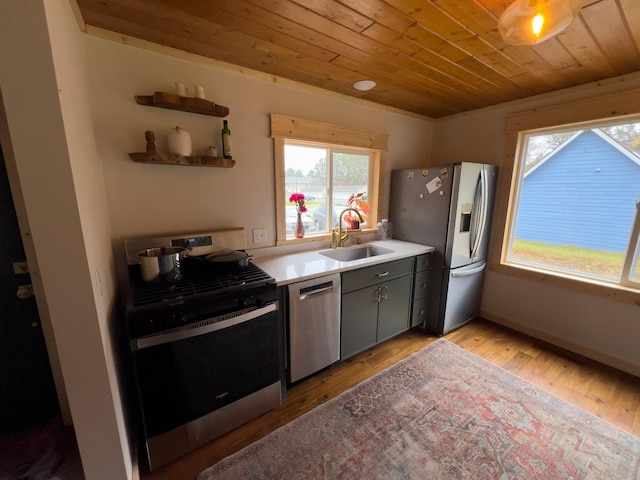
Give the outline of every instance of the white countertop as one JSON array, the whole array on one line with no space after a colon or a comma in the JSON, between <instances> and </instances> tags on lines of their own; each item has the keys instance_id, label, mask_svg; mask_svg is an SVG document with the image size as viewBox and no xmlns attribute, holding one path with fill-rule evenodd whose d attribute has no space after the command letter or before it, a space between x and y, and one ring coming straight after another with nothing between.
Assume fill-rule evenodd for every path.
<instances>
[{"instance_id":1,"label":"white countertop","mask_svg":"<svg viewBox=\"0 0 640 480\"><path fill-rule=\"evenodd\" d=\"M252 262L276 279L278 286L319 277L330 274L378 264L431 252L435 249L429 246L396 240L369 242L342 248L346 249L357 248L366 245L376 245L394 250L394 252L346 262L337 261L318 253L330 249L328 248L287 254L256 257Z\"/></svg>"}]
</instances>

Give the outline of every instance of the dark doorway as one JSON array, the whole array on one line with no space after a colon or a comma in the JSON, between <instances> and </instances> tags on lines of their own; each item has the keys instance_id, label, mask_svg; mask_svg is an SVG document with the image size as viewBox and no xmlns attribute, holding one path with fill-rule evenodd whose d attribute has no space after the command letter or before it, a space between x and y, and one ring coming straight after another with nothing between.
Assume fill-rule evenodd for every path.
<instances>
[{"instance_id":1,"label":"dark doorway","mask_svg":"<svg viewBox=\"0 0 640 480\"><path fill-rule=\"evenodd\" d=\"M58 416L60 412L56 391L35 299L28 287L31 283L29 273L21 273L20 264L27 265L15 209L11 193L3 153L0 145L0 333L0 434L16 431Z\"/></svg>"}]
</instances>

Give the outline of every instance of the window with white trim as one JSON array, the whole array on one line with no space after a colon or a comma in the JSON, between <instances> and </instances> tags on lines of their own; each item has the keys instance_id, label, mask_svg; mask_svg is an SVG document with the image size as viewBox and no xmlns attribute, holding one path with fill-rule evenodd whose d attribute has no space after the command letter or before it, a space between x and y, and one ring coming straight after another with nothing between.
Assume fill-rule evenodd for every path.
<instances>
[{"instance_id":1,"label":"window with white trim","mask_svg":"<svg viewBox=\"0 0 640 480\"><path fill-rule=\"evenodd\" d=\"M275 139L277 244L280 244L329 238L333 229L350 230L352 234L375 227L378 219L378 205L381 177L382 154L386 147L387 136L370 132L278 115L271 115L272 135ZM297 235L298 216L304 229L304 236ZM346 208L353 208L357 213Z\"/></svg>"},{"instance_id":2,"label":"window with white trim","mask_svg":"<svg viewBox=\"0 0 640 480\"><path fill-rule=\"evenodd\" d=\"M588 124L524 131L519 133L502 262L508 265L537 270L572 278L592 280L635 288L640 286L640 116L622 120L594 122Z\"/></svg>"}]
</instances>

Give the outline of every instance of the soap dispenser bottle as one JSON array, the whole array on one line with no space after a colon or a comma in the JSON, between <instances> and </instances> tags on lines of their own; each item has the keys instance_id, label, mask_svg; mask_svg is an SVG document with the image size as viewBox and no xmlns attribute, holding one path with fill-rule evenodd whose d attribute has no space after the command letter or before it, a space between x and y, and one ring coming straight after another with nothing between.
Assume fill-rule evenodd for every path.
<instances>
[{"instance_id":1,"label":"soap dispenser bottle","mask_svg":"<svg viewBox=\"0 0 640 480\"><path fill-rule=\"evenodd\" d=\"M393 225L386 219L382 219L377 225L377 238L380 240L390 240L392 237L392 231Z\"/></svg>"},{"instance_id":2,"label":"soap dispenser bottle","mask_svg":"<svg viewBox=\"0 0 640 480\"><path fill-rule=\"evenodd\" d=\"M330 248L334 249L338 247L338 234L335 229L333 229L331 235L331 239Z\"/></svg>"}]
</instances>

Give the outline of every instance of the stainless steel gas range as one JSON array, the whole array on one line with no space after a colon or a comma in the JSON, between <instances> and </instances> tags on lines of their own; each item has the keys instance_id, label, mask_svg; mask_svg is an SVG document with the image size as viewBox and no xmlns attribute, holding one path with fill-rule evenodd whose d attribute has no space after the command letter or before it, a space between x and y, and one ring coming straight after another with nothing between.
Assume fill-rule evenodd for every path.
<instances>
[{"instance_id":1,"label":"stainless steel gas range","mask_svg":"<svg viewBox=\"0 0 640 480\"><path fill-rule=\"evenodd\" d=\"M244 229L232 229L205 233L172 235L162 237L129 239L124 242L129 266L126 315L139 403L140 423L149 469L153 470L171 461L279 405L282 400L283 370L283 325L275 280L253 264L229 270L206 260L207 255L226 249L241 250L245 245ZM180 275L170 281L159 279L153 282L142 281L135 253L146 249L177 246L189 247L187 254L180 262Z\"/></svg>"}]
</instances>

